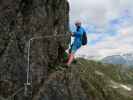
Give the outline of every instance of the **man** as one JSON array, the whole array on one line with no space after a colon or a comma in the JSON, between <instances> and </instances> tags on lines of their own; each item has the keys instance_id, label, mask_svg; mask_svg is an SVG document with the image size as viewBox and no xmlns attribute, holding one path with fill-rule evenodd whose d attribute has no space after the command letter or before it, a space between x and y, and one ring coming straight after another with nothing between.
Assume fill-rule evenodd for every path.
<instances>
[{"instance_id":1,"label":"man","mask_svg":"<svg viewBox=\"0 0 133 100\"><path fill-rule=\"evenodd\" d=\"M75 38L73 43L72 43L71 47L69 51L69 55L67 64L68 66L72 63L74 59L74 55L78 49L82 46L82 41L83 37L82 39L84 33L86 33L84 28L83 28L81 24L82 24L81 21L77 21L75 22L76 30L76 31L72 33L71 33L74 38Z\"/></svg>"}]
</instances>

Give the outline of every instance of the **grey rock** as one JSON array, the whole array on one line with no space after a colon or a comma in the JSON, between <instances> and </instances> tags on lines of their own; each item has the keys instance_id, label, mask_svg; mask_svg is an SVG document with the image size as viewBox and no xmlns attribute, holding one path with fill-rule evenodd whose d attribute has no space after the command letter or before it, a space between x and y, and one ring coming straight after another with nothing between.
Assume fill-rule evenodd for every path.
<instances>
[{"instance_id":1,"label":"grey rock","mask_svg":"<svg viewBox=\"0 0 133 100\"><path fill-rule=\"evenodd\" d=\"M77 66L72 66L74 67L69 68L69 71L68 69L64 71L58 71L50 75L50 77L48 79L40 89L37 96L34 97L33 100L88 100L86 95L82 87L80 80L79 72L77 68Z\"/></svg>"},{"instance_id":2,"label":"grey rock","mask_svg":"<svg viewBox=\"0 0 133 100\"><path fill-rule=\"evenodd\" d=\"M23 87L26 80L27 59L28 51L27 53L28 44L27 44L29 40L33 37L43 37L47 35L51 36L56 34L59 35L64 35L64 36L56 38L43 39L37 40L31 42L30 62L31 68L31 74L30 80L32 81L33 89L33 94L35 89L36 91L37 87L43 83L48 76L48 66L51 64L58 64L61 60L64 51L67 47L70 37L66 36L67 30L68 32L69 12L69 6L67 0L0 0L0 96L7 98L13 94L16 91ZM20 100L22 99L18 99L16 100Z\"/></svg>"}]
</instances>

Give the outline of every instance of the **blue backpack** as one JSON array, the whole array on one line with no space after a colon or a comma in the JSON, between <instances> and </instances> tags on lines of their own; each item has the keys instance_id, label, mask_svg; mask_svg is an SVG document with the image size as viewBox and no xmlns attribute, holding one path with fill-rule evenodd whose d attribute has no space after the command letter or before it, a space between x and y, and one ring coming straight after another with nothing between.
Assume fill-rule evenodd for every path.
<instances>
[{"instance_id":1,"label":"blue backpack","mask_svg":"<svg viewBox=\"0 0 133 100\"><path fill-rule=\"evenodd\" d=\"M87 45L87 36L86 32L84 32L82 38L82 45Z\"/></svg>"}]
</instances>

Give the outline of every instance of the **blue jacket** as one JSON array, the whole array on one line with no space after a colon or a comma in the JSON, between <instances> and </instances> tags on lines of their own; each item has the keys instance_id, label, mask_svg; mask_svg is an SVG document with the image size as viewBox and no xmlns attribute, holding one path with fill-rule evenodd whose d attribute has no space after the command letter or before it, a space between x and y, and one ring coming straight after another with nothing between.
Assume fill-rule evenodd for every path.
<instances>
[{"instance_id":1,"label":"blue jacket","mask_svg":"<svg viewBox=\"0 0 133 100\"><path fill-rule=\"evenodd\" d=\"M73 37L75 37L73 44L75 46L78 48L80 48L82 45L82 38L83 34L85 31L85 30L81 25L79 28L78 27L74 33Z\"/></svg>"}]
</instances>

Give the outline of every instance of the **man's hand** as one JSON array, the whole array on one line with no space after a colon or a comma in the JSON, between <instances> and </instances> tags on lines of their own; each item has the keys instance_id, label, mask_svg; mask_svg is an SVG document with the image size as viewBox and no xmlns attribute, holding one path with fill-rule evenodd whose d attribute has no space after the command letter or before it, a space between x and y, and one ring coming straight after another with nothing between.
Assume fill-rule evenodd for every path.
<instances>
[{"instance_id":1,"label":"man's hand","mask_svg":"<svg viewBox=\"0 0 133 100\"><path fill-rule=\"evenodd\" d=\"M73 36L75 34L72 32L70 32L71 36Z\"/></svg>"}]
</instances>

